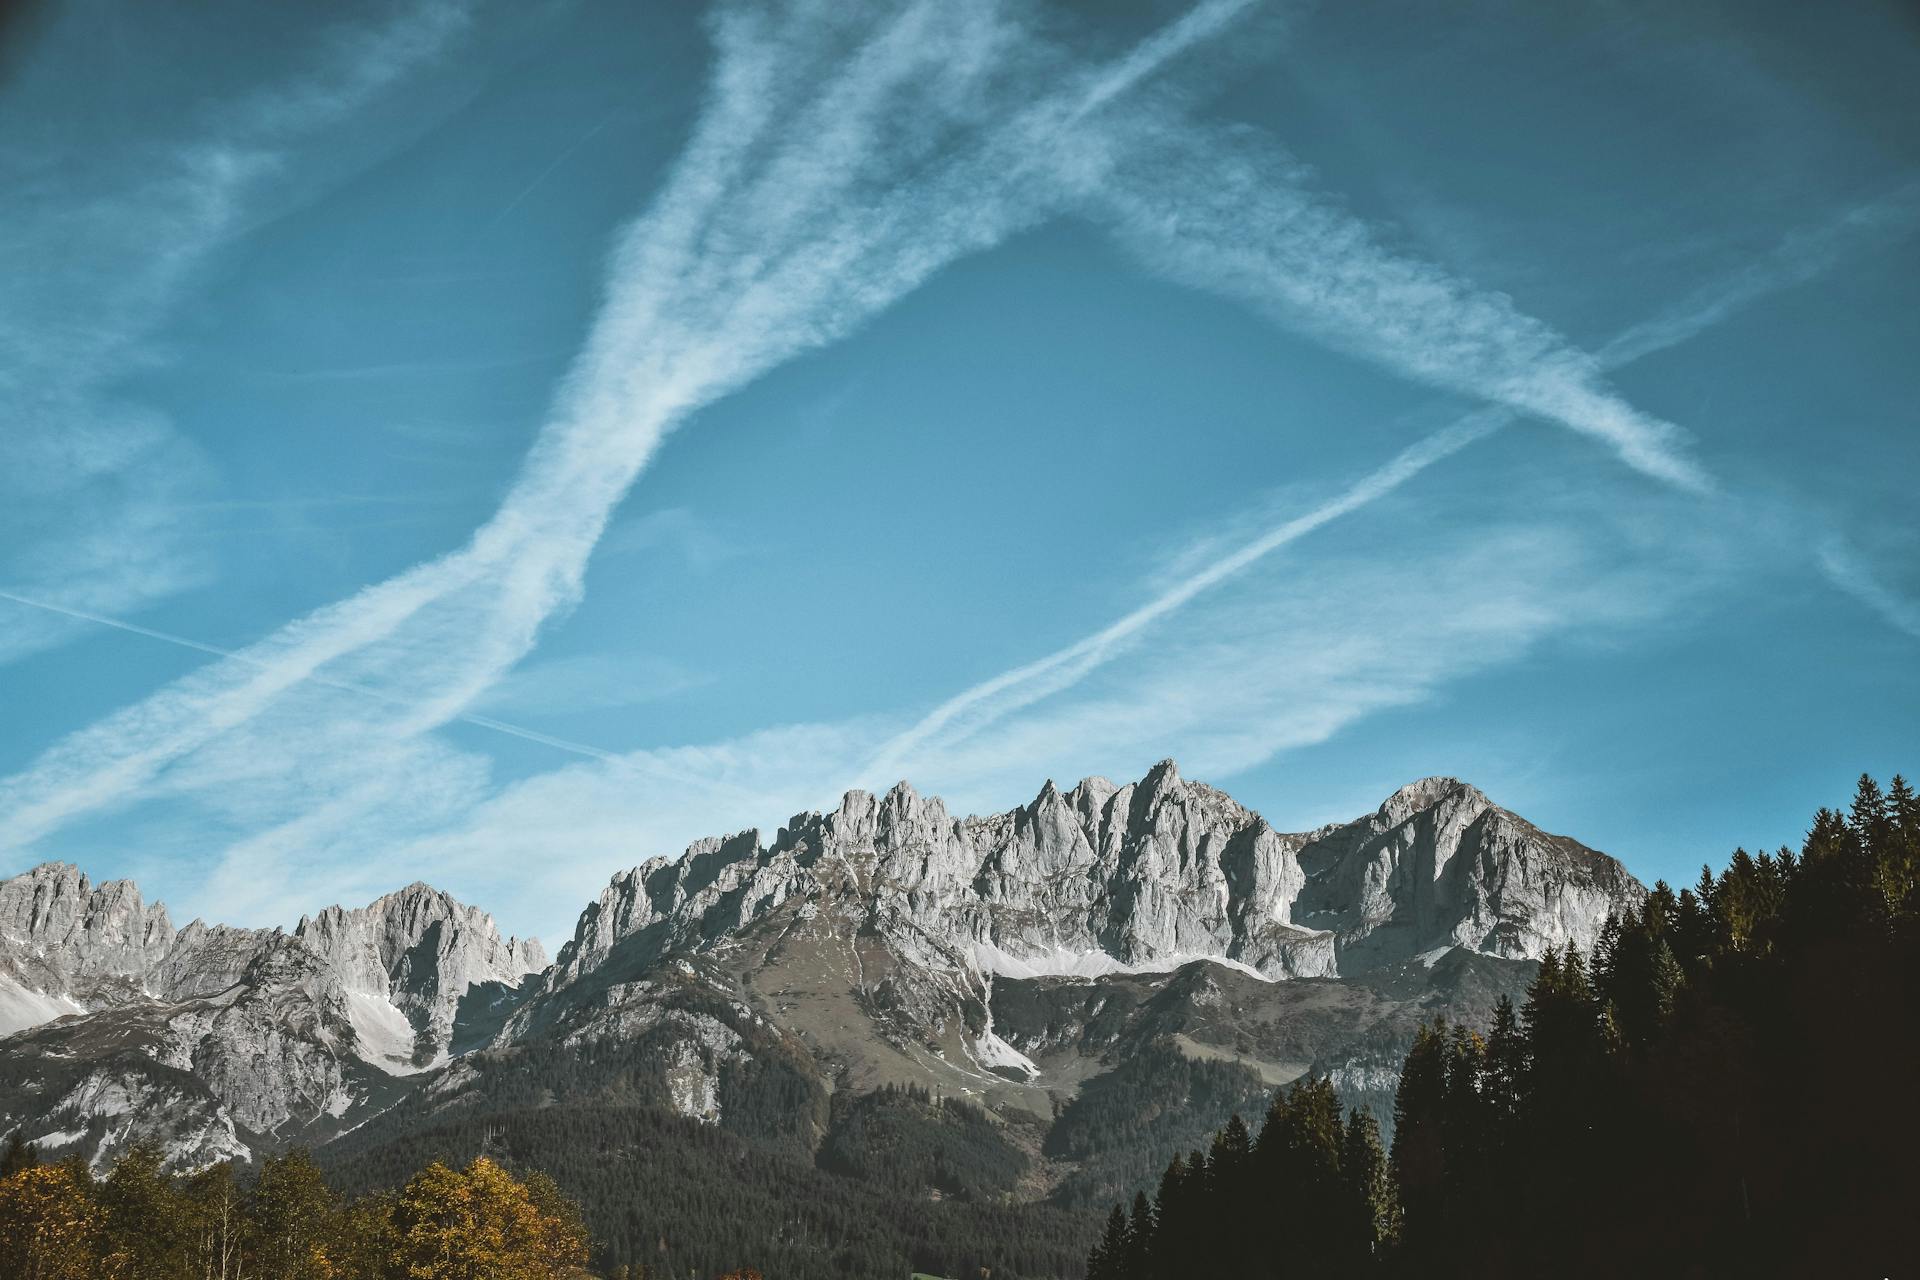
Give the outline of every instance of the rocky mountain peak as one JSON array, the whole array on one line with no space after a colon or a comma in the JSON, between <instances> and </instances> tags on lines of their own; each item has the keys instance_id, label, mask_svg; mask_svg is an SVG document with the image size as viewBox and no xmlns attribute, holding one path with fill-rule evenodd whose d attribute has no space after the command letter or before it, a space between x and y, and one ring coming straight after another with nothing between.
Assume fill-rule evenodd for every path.
<instances>
[{"instance_id":1,"label":"rocky mountain peak","mask_svg":"<svg viewBox=\"0 0 1920 1280\"><path fill-rule=\"evenodd\" d=\"M138 887L130 880L111 880L95 885L73 864L51 861L0 883L0 976L18 987L63 998L111 999L141 990L149 971L167 954L174 932L164 904L145 905Z\"/></svg>"},{"instance_id":2,"label":"rocky mountain peak","mask_svg":"<svg viewBox=\"0 0 1920 1280\"><path fill-rule=\"evenodd\" d=\"M1457 946L1513 957L1537 956L1547 945L1590 945L1606 915L1644 892L1616 861L1570 841L1542 834L1455 778L1428 778L1395 791L1377 811L1347 824L1305 834L1283 834L1221 790L1184 778L1170 759L1125 786L1090 777L1063 794L1051 780L1018 810L955 821L942 801L899 783L882 797L850 790L832 812L797 815L765 849L752 833L694 845L679 862L657 860L614 879L562 953L562 982L581 975L637 935L635 960L725 939L795 898L858 913L846 926L883 937L894 951L930 965L962 965L1011 976L1170 968L1196 958L1218 958L1271 978L1339 974Z\"/></svg>"},{"instance_id":3,"label":"rocky mountain peak","mask_svg":"<svg viewBox=\"0 0 1920 1280\"><path fill-rule=\"evenodd\" d=\"M502 937L491 916L419 881L356 908L327 907L288 932L191 923L176 932L130 881L94 885L73 866L52 863L0 883L0 1032L36 1028L6 1041L15 1094L0 1094L0 1120L59 1112L112 1122L98 1150L148 1134L164 1110L187 1136L168 1148L187 1164L244 1152L255 1134L272 1143L352 1129L422 1081L468 1079L449 1059L490 1043L507 1051L547 1035L658 1046L669 1097L686 1114L710 1118L724 1093L725 1063L781 1042L853 1070L953 1072L953 1080L1034 1086L1054 1019L1018 1024L1054 991L1091 1019L1110 994L1164 981L1170 1008L1212 1009L1231 995L1278 1007L1294 998L1246 995L1278 980L1311 976L1402 984L1405 975L1536 957L1548 946L1591 946L1607 915L1645 896L1616 860L1528 824L1456 778L1422 778L1353 821L1286 834L1221 790L1183 776L1170 759L1124 785L1089 777L1064 790L1050 779L1020 808L956 819L943 801L902 782L880 795L850 790L829 811L798 814L767 843L755 829L707 838L613 876L549 968L536 941Z\"/></svg>"},{"instance_id":4,"label":"rocky mountain peak","mask_svg":"<svg viewBox=\"0 0 1920 1280\"><path fill-rule=\"evenodd\" d=\"M1177 763L1171 758L1164 758L1151 767L1137 786L1144 793L1157 795L1175 790L1180 787L1182 780Z\"/></svg>"},{"instance_id":5,"label":"rocky mountain peak","mask_svg":"<svg viewBox=\"0 0 1920 1280\"><path fill-rule=\"evenodd\" d=\"M355 909L333 906L300 921L293 936L326 961L350 995L375 1003L367 1016L389 1024L382 1036L391 1041L391 1018L382 1018L381 1003L399 1011L423 1046L438 1054L450 1047L462 1004L474 988L517 987L530 973L546 968L546 957L537 939L502 938L491 915L425 883L416 882Z\"/></svg>"},{"instance_id":6,"label":"rocky mountain peak","mask_svg":"<svg viewBox=\"0 0 1920 1280\"><path fill-rule=\"evenodd\" d=\"M1465 806L1483 809L1491 806L1491 801L1477 789L1455 778L1446 776L1433 776L1418 780L1400 788L1384 801L1377 813L1390 824L1402 823L1415 813L1429 809L1444 802L1452 802Z\"/></svg>"}]
</instances>

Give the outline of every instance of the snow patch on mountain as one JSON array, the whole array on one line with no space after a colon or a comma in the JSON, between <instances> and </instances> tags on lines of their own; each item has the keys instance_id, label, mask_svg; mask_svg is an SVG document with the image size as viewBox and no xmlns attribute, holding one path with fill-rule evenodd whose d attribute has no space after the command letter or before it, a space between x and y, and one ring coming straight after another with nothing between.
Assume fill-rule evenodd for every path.
<instances>
[{"instance_id":1,"label":"snow patch on mountain","mask_svg":"<svg viewBox=\"0 0 1920 1280\"><path fill-rule=\"evenodd\" d=\"M1089 979L1117 974L1135 975L1173 972L1195 961L1208 961L1268 981L1276 980L1243 961L1217 955L1180 951L1138 962L1125 962L1105 952L1094 950L1075 950L1057 945L1013 955L992 942L974 941L968 948L975 969L983 974L1019 979L1056 977Z\"/></svg>"},{"instance_id":2,"label":"snow patch on mountain","mask_svg":"<svg viewBox=\"0 0 1920 1280\"><path fill-rule=\"evenodd\" d=\"M348 991L348 1019L354 1033L356 1055L364 1061L391 1075L414 1074L426 1068L414 1063L416 1033L405 1014L383 995L357 991Z\"/></svg>"},{"instance_id":3,"label":"snow patch on mountain","mask_svg":"<svg viewBox=\"0 0 1920 1280\"><path fill-rule=\"evenodd\" d=\"M985 1023L983 1033L966 1048L979 1066L998 1073L1017 1072L1032 1080L1040 1074L1039 1068L1025 1055L997 1035L994 1029L992 996L993 980L992 975L983 975L983 1000Z\"/></svg>"},{"instance_id":4,"label":"snow patch on mountain","mask_svg":"<svg viewBox=\"0 0 1920 1280\"><path fill-rule=\"evenodd\" d=\"M87 1013L85 1006L65 995L33 990L8 975L0 974L0 1038L48 1022L63 1016Z\"/></svg>"}]
</instances>

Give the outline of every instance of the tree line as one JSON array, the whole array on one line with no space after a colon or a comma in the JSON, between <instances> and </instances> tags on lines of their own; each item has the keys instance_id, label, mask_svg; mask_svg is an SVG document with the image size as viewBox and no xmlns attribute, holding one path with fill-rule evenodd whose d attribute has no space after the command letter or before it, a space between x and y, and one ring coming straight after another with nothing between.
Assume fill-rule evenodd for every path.
<instances>
[{"instance_id":1,"label":"tree line","mask_svg":"<svg viewBox=\"0 0 1920 1280\"><path fill-rule=\"evenodd\" d=\"M1886 790L1864 775L1848 810L1821 809L1798 852L1734 853L1724 869L1677 893L1658 882L1639 909L1608 921L1592 953L1548 951L1520 1009L1502 998L1486 1032L1442 1020L1421 1029L1403 1064L1390 1156L1366 1111L1346 1111L1326 1080L1304 1080L1276 1094L1256 1136L1236 1115L1205 1150L1172 1158L1155 1194L1114 1208L1088 1262L1088 1280L1157 1280L1201 1274L1272 1276L1310 1272L1419 1276L1893 1274L1920 1258L1915 1152L1920 1149L1920 1102L1912 1074L1920 1058L1920 803L1900 776Z\"/></svg>"},{"instance_id":2,"label":"tree line","mask_svg":"<svg viewBox=\"0 0 1920 1280\"><path fill-rule=\"evenodd\" d=\"M1082 1213L1043 1203L1006 1204L998 1190L976 1200L964 1190L934 1198L922 1182L891 1184L822 1169L811 1152L778 1148L648 1105L632 1105L597 1094L574 1096L555 1086L566 1106L458 1106L390 1132L366 1147L334 1142L314 1153L335 1186L352 1193L394 1185L431 1160L457 1165L484 1153L509 1167L544 1169L580 1204L594 1242L594 1267L607 1276L705 1278L750 1265L779 1280L843 1280L847 1277L895 1277L916 1271L971 1280L987 1267L995 1280L1078 1275L1092 1234ZM891 1112L908 1108L903 1094L886 1104ZM944 1112L939 1103L926 1099L913 1105ZM903 1152L915 1163L918 1140Z\"/></svg>"},{"instance_id":3,"label":"tree line","mask_svg":"<svg viewBox=\"0 0 1920 1280\"><path fill-rule=\"evenodd\" d=\"M577 1208L541 1173L518 1179L490 1159L477 1158L461 1169L433 1162L395 1190L345 1200L334 1193L304 1151L266 1160L251 1185L243 1185L228 1162L185 1176L169 1175L156 1148L133 1147L98 1179L78 1157L44 1164L16 1136L0 1163L0 1275L17 1280L547 1280L587 1275L588 1241Z\"/></svg>"}]
</instances>

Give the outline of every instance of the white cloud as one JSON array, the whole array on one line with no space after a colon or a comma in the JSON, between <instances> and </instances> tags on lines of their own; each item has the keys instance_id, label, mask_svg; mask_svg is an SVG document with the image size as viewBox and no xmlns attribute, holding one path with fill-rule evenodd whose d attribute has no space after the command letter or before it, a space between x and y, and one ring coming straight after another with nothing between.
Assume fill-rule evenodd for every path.
<instances>
[{"instance_id":1,"label":"white cloud","mask_svg":"<svg viewBox=\"0 0 1920 1280\"><path fill-rule=\"evenodd\" d=\"M1754 258L1731 276L1709 283L1655 317L1622 332L1600 349L1596 356L1604 367L1614 368L1681 344L1769 295L1815 279L1845 259L1886 245L1912 233L1920 217L1920 181L1913 181L1846 209L1818 226L1790 234L1768 252Z\"/></svg>"},{"instance_id":2,"label":"white cloud","mask_svg":"<svg viewBox=\"0 0 1920 1280\"><path fill-rule=\"evenodd\" d=\"M163 416L114 392L113 381L156 361L149 337L210 253L238 229L248 198L294 141L349 112L441 49L465 21L465 4L423 3L404 8L380 26L344 26L310 59L308 71L228 106L213 131L181 141L146 142L113 187L100 190L100 169L23 142L0 153L0 275L9 286L0 317L0 510L0 579L28 594L88 612L120 613L211 581L213 566L193 541L181 511L213 484L212 465ZM14 617L0 642L0 663L43 648L73 633L70 624L46 612Z\"/></svg>"},{"instance_id":3,"label":"white cloud","mask_svg":"<svg viewBox=\"0 0 1920 1280\"><path fill-rule=\"evenodd\" d=\"M1495 407L1472 412L1421 438L1335 494L1295 514L1267 515L1266 526L1230 541L1212 537L1180 557L1171 580L1115 622L1049 654L984 680L948 699L882 746L861 777L889 777L900 761L944 734L975 735L1001 718L1072 687L1121 654L1141 633L1309 534L1389 496L1430 467L1507 426L1517 411ZM1864 206L1849 209L1815 229L1789 236L1771 252L1731 276L1701 288L1610 341L1593 363L1611 370L1685 342L1768 295L1812 278L1845 256L1910 227L1920 208L1920 183ZM1855 591L1877 599L1880 593Z\"/></svg>"},{"instance_id":4,"label":"white cloud","mask_svg":"<svg viewBox=\"0 0 1920 1280\"><path fill-rule=\"evenodd\" d=\"M634 518L617 522L609 528L596 549L596 555L603 559L613 556L672 550L694 570L704 571L748 553L748 548L687 507L673 507L654 510Z\"/></svg>"},{"instance_id":5,"label":"white cloud","mask_svg":"<svg viewBox=\"0 0 1920 1280\"><path fill-rule=\"evenodd\" d=\"M1311 175L1271 144L1243 131L1215 130L1203 137L1191 123L1161 121L1161 146L1134 150L1089 197L1094 212L1147 267L1181 282L1245 302L1279 321L1419 381L1554 422L1608 444L1631 468L1696 493L1711 487L1706 473L1686 454L1686 436L1678 427L1637 410L1605 385L1600 363L1501 294L1481 291L1432 264L1391 250L1369 225L1311 187Z\"/></svg>"},{"instance_id":6,"label":"white cloud","mask_svg":"<svg viewBox=\"0 0 1920 1280\"><path fill-rule=\"evenodd\" d=\"M990 6L953 6L920 0L871 29L849 23L839 5L801 5L784 21L752 8L725 8L714 25L719 58L709 99L684 153L650 208L620 239L601 312L507 498L464 547L323 609L59 743L0 788L9 844L27 845L81 815L146 799L189 796L259 833L228 852L255 889L263 882L258 857L310 849L419 775L403 820L414 825L473 797L475 768L421 736L459 716L531 649L541 624L578 601L585 564L609 517L667 433L700 408L798 353L840 337L947 264L1041 218L1058 203L1058 144L1100 132L1101 105L1245 6L1214 0L1110 67L1076 68ZM1112 140L1085 148L1076 178L1100 163ZM342 688L386 692L406 704L336 696Z\"/></svg>"},{"instance_id":7,"label":"white cloud","mask_svg":"<svg viewBox=\"0 0 1920 1280\"><path fill-rule=\"evenodd\" d=\"M1027 799L1046 775L1068 780L1092 772L1127 779L1169 754L1192 776L1221 781L1280 752L1321 743L1363 717L1425 702L1462 677L1513 661L1551 640L1621 634L1666 614L1738 569L1737 549L1680 500L1657 492L1636 501L1580 494L1541 501L1526 520L1462 518L1452 503L1397 503L1391 528L1307 561L1273 560L1249 573L1235 590L1207 596L1165 622L1155 644L1125 650L1095 678L999 717L990 732L946 732L899 747L901 720L889 717L773 728L706 745L631 753L611 761L578 763L507 786L452 821L396 848L393 858L489 901L511 893L528 923L553 937L616 868L679 850L695 838L758 825L767 836L792 813L831 806L849 785L880 789L902 776L944 796L957 812L995 810ZM870 762L888 741L895 744L892 774L877 774ZM537 857L543 873L533 885L517 870ZM1650 556L1643 535L1658 527L1661 552ZM1404 550L1378 555L1382 541Z\"/></svg>"},{"instance_id":8,"label":"white cloud","mask_svg":"<svg viewBox=\"0 0 1920 1280\"><path fill-rule=\"evenodd\" d=\"M1377 500L1518 413L1540 414L1609 444L1635 468L1691 492L1708 486L1673 427L1635 411L1604 385L1608 362L1689 337L1767 284L1761 273L1595 358L1497 296L1393 253L1269 147L1186 123L1163 101L1133 106L1145 77L1229 24L1247 4L1210 0L1107 67L1076 67L993 7L904 3L871 29L832 4L802 5L784 22L756 8L721 11L715 81L691 141L649 210L620 238L601 311L510 494L465 546L309 616L57 745L0 788L6 841L27 846L79 817L133 802L187 803L231 839L200 900L228 915L281 917L320 898L387 886L396 863L473 895L511 883L527 911L570 912L610 865L677 848L730 813L755 822L824 802L848 782L908 774L989 805L1066 759L1127 773L1171 750L1202 772L1229 773L1385 708L1421 701L1449 681L1575 628L1624 626L1691 585L1555 527L1494 527L1421 542L1397 560L1284 565L1271 553ZM1487 400L1491 406L1423 439L1327 500L1207 559L1090 637L958 695L926 717L769 729L726 744L612 756L481 715L472 708L525 708L605 682L600 658L516 668L546 623L579 600L587 558L665 435L701 408L799 353L847 334L950 262L1070 206L1107 221L1144 260L1173 278L1231 296L1417 379ZM485 763L432 733L460 719L600 758L495 791ZM1218 593L1259 571L1260 592Z\"/></svg>"},{"instance_id":9,"label":"white cloud","mask_svg":"<svg viewBox=\"0 0 1920 1280\"><path fill-rule=\"evenodd\" d=\"M1920 639L1920 600L1898 592L1881 579L1852 546L1836 535L1830 538L1818 549L1817 561L1824 576L1835 586L1881 616L1886 622L1910 636Z\"/></svg>"},{"instance_id":10,"label":"white cloud","mask_svg":"<svg viewBox=\"0 0 1920 1280\"><path fill-rule=\"evenodd\" d=\"M690 690L711 682L711 677L690 671L668 659L635 653L593 653L528 662L508 674L482 695L475 705L482 710L524 716L638 706Z\"/></svg>"},{"instance_id":11,"label":"white cloud","mask_svg":"<svg viewBox=\"0 0 1920 1280\"><path fill-rule=\"evenodd\" d=\"M864 772L871 776L888 776L927 742L946 732L973 735L1001 717L1073 685L1110 660L1145 629L1189 604L1202 594L1243 573L1269 555L1320 528L1391 493L1420 472L1504 425L1505 413L1482 410L1420 440L1325 501L1276 525L1231 551L1206 562L1112 624L1042 658L984 681L943 703L916 724L885 744Z\"/></svg>"}]
</instances>

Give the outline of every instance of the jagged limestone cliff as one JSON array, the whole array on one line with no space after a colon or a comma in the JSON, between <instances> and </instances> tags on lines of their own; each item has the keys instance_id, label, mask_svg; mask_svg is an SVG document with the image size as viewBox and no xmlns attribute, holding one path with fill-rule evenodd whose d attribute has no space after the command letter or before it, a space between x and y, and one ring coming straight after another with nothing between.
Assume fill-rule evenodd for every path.
<instances>
[{"instance_id":1,"label":"jagged limestone cliff","mask_svg":"<svg viewBox=\"0 0 1920 1280\"><path fill-rule=\"evenodd\" d=\"M903 783L883 796L850 791L832 812L797 815L767 843L755 831L706 840L614 876L550 967L536 942L502 938L487 914L417 882L359 909L327 908L288 932L191 924L178 930L127 881L92 886L75 868L52 863L0 884L0 1012L26 1031L0 1043L0 1131L20 1122L100 1156L156 1133L184 1165L353 1128L423 1083L440 1100L468 1086L461 1054L482 1046L642 1044L666 1105L714 1123L728 1114L727 1084L771 1053L824 1089L920 1081L1040 1113L1121 1044L1171 1037L1187 1051L1243 1059L1266 1075L1320 1069L1392 1075L1391 1050L1451 953L1485 958L1458 981L1513 981L1548 946L1591 946L1608 914L1645 894L1615 859L1536 828L1456 779L1429 778L1395 792L1371 815L1315 831L1289 834L1166 761L1132 784L1086 779L1065 792L1048 782L1029 805L994 816L958 818ZM1200 960L1235 970L1232 1003L1270 1028L1251 1040L1193 1005L1229 989L1168 975ZM1324 996L1277 994L1286 980L1355 982L1344 1020L1311 1021ZM1124 1034L1109 1024L1123 977L1154 1012Z\"/></svg>"}]
</instances>

